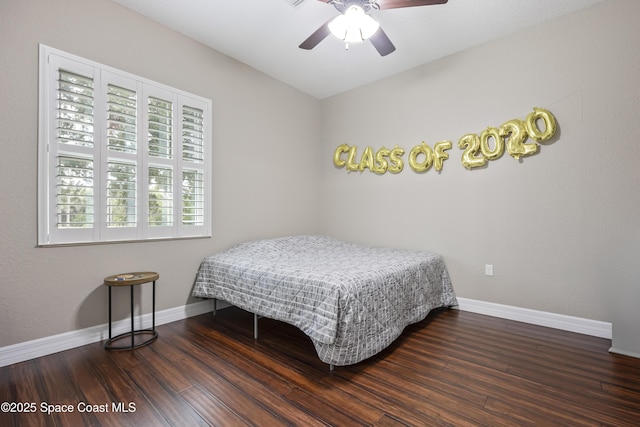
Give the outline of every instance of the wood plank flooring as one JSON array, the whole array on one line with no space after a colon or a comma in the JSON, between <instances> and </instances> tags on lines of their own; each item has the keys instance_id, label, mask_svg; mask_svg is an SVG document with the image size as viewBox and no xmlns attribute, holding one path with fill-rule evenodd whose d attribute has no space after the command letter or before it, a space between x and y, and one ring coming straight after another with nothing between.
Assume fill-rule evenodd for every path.
<instances>
[{"instance_id":1,"label":"wood plank flooring","mask_svg":"<svg viewBox=\"0 0 640 427\"><path fill-rule=\"evenodd\" d=\"M439 310L431 313L424 321L410 326L392 346L370 360L329 372L329 366L319 361L310 340L295 327L268 319L260 319L261 336L257 341L252 338L253 315L233 307L219 311L217 317L202 315L158 327L159 339L150 345L133 351L108 352L100 342L0 369L0 402L10 402L14 412L0 412L0 426L163 426L250 426L327 426L441 426L640 426L640 360L607 353L611 341L455 310Z\"/></svg>"}]
</instances>

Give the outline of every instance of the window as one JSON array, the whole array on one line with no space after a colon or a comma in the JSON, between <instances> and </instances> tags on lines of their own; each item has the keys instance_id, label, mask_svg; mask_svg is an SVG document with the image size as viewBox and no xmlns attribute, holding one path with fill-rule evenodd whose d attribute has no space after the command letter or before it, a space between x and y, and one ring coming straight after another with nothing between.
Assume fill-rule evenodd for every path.
<instances>
[{"instance_id":1,"label":"window","mask_svg":"<svg viewBox=\"0 0 640 427\"><path fill-rule=\"evenodd\" d=\"M72 244L210 236L211 101L179 90L41 45L40 50L40 96L38 245Z\"/></svg>"}]
</instances>

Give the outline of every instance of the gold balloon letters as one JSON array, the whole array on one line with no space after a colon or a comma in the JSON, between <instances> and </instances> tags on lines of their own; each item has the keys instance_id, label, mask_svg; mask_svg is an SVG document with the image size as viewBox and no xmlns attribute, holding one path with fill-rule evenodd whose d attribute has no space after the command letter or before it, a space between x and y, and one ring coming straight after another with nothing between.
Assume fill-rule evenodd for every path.
<instances>
[{"instance_id":1,"label":"gold balloon letters","mask_svg":"<svg viewBox=\"0 0 640 427\"><path fill-rule=\"evenodd\" d=\"M442 170L444 160L449 159L449 154L444 151L452 148L452 144L451 141L440 141L434 145L433 149L424 142L412 148L409 154L409 164L413 171L420 173L428 171L432 164L437 172ZM418 156L423 155L424 157L423 161L418 161Z\"/></svg>"},{"instance_id":2,"label":"gold balloon letters","mask_svg":"<svg viewBox=\"0 0 640 427\"><path fill-rule=\"evenodd\" d=\"M397 146L390 150L383 147L374 154L372 147L366 147L359 162L356 161L357 151L357 147L342 144L334 151L334 165L339 168L345 167L349 171L358 171L363 172L365 168L377 174L383 174L387 172L393 173L397 173L401 172L404 166L401 156L404 155L404 149ZM345 152L347 156L345 161L344 157Z\"/></svg>"},{"instance_id":3,"label":"gold balloon letters","mask_svg":"<svg viewBox=\"0 0 640 427\"><path fill-rule=\"evenodd\" d=\"M494 160L500 158L506 150L514 158L518 160L523 156L528 156L537 152L539 148L538 142L547 141L555 134L557 125L556 120L552 113L545 109L535 107L533 112L528 115L525 120L515 119L510 120L503 124L499 128L489 127L479 135L469 134L462 137L459 142L459 148L465 149L462 156L462 165L468 169L484 166L487 160ZM544 122L544 130L539 129L539 122ZM493 140L493 150L489 146L489 139ZM529 137L534 141L529 143L526 142Z\"/></svg>"},{"instance_id":4,"label":"gold balloon letters","mask_svg":"<svg viewBox=\"0 0 640 427\"><path fill-rule=\"evenodd\" d=\"M485 166L487 162L501 158L505 151L515 159L534 154L539 150L539 142L547 141L555 135L557 125L556 120L552 113L546 109L535 107L533 112L528 115L525 120L513 119L506 122L499 127L488 127L479 134L469 133L460 138L457 146L463 150L461 162L465 168L470 169ZM381 148L374 152L373 148L367 146L363 151L359 161L357 147L342 143L334 152L333 163L338 168L345 168L348 172L357 171L362 172L366 169L381 176L387 172L396 174L402 171L404 167L403 157L405 150L396 145L393 149ZM426 173L432 166L438 172L442 171L444 162L450 157L446 151L452 149L452 141L445 140L435 143L433 148L424 142L415 146L409 151L408 164L415 173ZM533 141L527 142L530 137Z\"/></svg>"}]
</instances>

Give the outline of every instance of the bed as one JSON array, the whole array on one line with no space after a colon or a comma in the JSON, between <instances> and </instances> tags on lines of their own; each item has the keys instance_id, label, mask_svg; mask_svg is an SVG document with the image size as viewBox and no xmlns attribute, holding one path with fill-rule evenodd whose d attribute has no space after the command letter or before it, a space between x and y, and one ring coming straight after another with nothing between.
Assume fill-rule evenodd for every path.
<instances>
[{"instance_id":1,"label":"bed","mask_svg":"<svg viewBox=\"0 0 640 427\"><path fill-rule=\"evenodd\" d=\"M262 240L243 243L204 259L197 273L193 296L221 300L260 316L278 320L294 325L310 337L320 359L332 367L354 364L375 355L390 345L402 332L407 325L423 320L433 308L457 306L456 297L442 256L436 253L358 245L321 235L317 236L296 236Z\"/></svg>"}]
</instances>

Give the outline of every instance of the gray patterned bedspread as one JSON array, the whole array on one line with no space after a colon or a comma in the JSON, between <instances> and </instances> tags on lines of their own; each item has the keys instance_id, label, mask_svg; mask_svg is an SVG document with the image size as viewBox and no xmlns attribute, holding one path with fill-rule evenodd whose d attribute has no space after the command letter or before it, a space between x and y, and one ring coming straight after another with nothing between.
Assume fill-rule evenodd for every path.
<instances>
[{"instance_id":1,"label":"gray patterned bedspread","mask_svg":"<svg viewBox=\"0 0 640 427\"><path fill-rule=\"evenodd\" d=\"M197 274L193 295L197 297L220 299L258 315L286 322L297 327L310 337L321 361L335 365L353 364L372 356L384 349L396 339L407 325L421 321L434 308L458 305L443 258L436 253L364 246L348 243L326 236L295 236L244 243L204 259Z\"/></svg>"}]
</instances>

